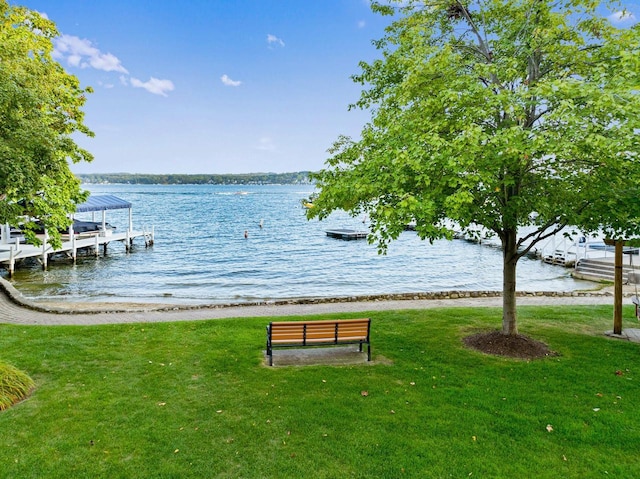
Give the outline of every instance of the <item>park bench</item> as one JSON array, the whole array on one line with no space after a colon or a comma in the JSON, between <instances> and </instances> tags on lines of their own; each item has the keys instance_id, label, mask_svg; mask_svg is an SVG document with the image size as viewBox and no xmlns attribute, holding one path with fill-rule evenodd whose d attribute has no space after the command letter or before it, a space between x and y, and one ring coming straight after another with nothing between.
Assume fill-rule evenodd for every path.
<instances>
[{"instance_id":1,"label":"park bench","mask_svg":"<svg viewBox=\"0 0 640 479\"><path fill-rule=\"evenodd\" d=\"M358 344L361 352L364 343L368 345L367 360L371 361L370 334L370 318L363 319L329 320L307 321L285 321L271 322L267 327L267 340L266 349L269 360L269 366L273 365L273 348L292 348L328 346L351 344Z\"/></svg>"}]
</instances>

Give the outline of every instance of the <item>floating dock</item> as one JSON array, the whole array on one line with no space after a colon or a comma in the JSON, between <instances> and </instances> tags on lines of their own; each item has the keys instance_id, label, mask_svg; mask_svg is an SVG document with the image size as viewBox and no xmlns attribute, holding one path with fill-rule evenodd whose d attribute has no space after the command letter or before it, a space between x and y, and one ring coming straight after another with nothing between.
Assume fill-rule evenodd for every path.
<instances>
[{"instance_id":1,"label":"floating dock","mask_svg":"<svg viewBox=\"0 0 640 479\"><path fill-rule=\"evenodd\" d=\"M77 213L93 212L102 211L102 222L75 222L74 224L82 223L83 227L76 232L72 223L68 232L61 235L62 243L60 248L54 249L47 241L47 233L38 236L42 242L41 246L36 246L24 243L24 238L19 235L13 238L10 226L6 224L0 228L0 264L8 268L11 277L14 273L16 264L24 259L33 258L39 261L46 270L50 255L61 254L75 261L79 251L92 250L96 256L100 254L100 245L105 253L109 243L115 241L123 242L127 251L129 251L135 238L143 238L146 246L152 245L154 241L154 232L152 227L150 231L133 229L131 209L132 204L111 195L89 197L87 202L77 206ZM115 232L114 228L106 223L106 210L129 208L129 224L127 230L123 232ZM90 224L94 224L94 229L86 228Z\"/></svg>"},{"instance_id":2,"label":"floating dock","mask_svg":"<svg viewBox=\"0 0 640 479\"><path fill-rule=\"evenodd\" d=\"M327 230L326 233L328 237L335 238L344 240L348 240L367 239L368 233L366 232L347 229L336 229L334 230Z\"/></svg>"}]
</instances>

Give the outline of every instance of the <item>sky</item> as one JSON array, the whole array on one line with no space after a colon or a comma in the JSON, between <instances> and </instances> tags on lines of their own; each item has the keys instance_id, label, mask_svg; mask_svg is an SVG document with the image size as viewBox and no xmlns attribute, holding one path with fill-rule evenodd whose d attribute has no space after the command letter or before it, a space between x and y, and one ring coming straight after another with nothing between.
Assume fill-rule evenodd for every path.
<instances>
[{"instance_id":1,"label":"sky","mask_svg":"<svg viewBox=\"0 0 640 479\"><path fill-rule=\"evenodd\" d=\"M8 0L44 14L57 25L60 35L55 41L55 58L85 86L95 89L87 98L85 124L96 133L94 138L75 136L77 143L94 154L94 162L71 165L75 173L164 173L207 174L312 171L320 170L328 156L327 150L341 134L356 138L370 117L368 112L348 108L359 99L362 86L352 82L351 76L360 72L359 61L370 62L380 56L371 41L381 38L390 19L370 12L369 0ZM640 0L631 0L621 4L626 10L610 17L613 22L623 26L635 23L640 16Z\"/></svg>"},{"instance_id":2,"label":"sky","mask_svg":"<svg viewBox=\"0 0 640 479\"><path fill-rule=\"evenodd\" d=\"M381 37L388 19L371 12L368 0L9 0L11 4L21 5L45 15L56 24L60 34L55 43L55 56L68 72L78 77L82 85L95 89L87 98L85 122L96 137L74 136L78 144L94 154L94 162L71 165L74 173L163 173L207 174L312 171L322 168L332 144L342 133L356 138L369 118L369 113L347 108L359 98L361 87L351 80L351 75L359 73L359 61L371 61L379 55L371 41Z\"/></svg>"}]
</instances>

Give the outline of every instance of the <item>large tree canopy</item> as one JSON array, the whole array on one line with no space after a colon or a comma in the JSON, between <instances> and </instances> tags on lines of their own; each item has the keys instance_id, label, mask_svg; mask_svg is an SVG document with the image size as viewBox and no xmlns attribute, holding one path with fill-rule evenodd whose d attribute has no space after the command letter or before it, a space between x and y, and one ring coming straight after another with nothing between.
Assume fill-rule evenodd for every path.
<instances>
[{"instance_id":1,"label":"large tree canopy","mask_svg":"<svg viewBox=\"0 0 640 479\"><path fill-rule=\"evenodd\" d=\"M52 39L58 34L54 24L34 11L9 5L6 0L0 0L0 223L9 223L23 228L31 242L38 242L33 232L36 219L49 231L53 245L59 244L60 238L58 231L69 224L68 213L75 211L75 205L87 196L80 190L80 183L70 170L68 162L91 161L92 156L73 141L72 134L78 132L90 136L94 135L83 123L84 114L81 109L85 102L85 94L90 90L81 88L77 78L65 72L61 65L52 59Z\"/></svg>"},{"instance_id":2,"label":"large tree canopy","mask_svg":"<svg viewBox=\"0 0 640 479\"><path fill-rule=\"evenodd\" d=\"M516 263L533 245L571 225L588 232L601 231L614 238L638 232L640 213L640 163L638 156L640 117L640 28L618 29L600 11L604 6L590 0L412 0L372 4L375 11L393 17L384 38L374 43L381 53L380 60L360 64L362 72L353 79L365 87L356 106L373 112L358 141L341 136L333 146L325 168L314 176L321 191L308 216L323 218L338 208L371 218L371 236L383 250L413 220L422 239L451 238L450 220L465 229L478 224L498 234L503 248L503 334L517 334L516 309Z\"/></svg>"}]
</instances>

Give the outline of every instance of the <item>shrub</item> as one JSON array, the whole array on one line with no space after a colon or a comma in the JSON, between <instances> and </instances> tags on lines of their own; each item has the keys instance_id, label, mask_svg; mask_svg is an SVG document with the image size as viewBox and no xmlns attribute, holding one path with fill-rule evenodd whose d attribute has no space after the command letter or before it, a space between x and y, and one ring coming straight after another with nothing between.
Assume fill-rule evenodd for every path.
<instances>
[{"instance_id":1,"label":"shrub","mask_svg":"<svg viewBox=\"0 0 640 479\"><path fill-rule=\"evenodd\" d=\"M0 363L0 411L4 410L24 399L28 396L35 387L35 383L27 374L8 364Z\"/></svg>"}]
</instances>

